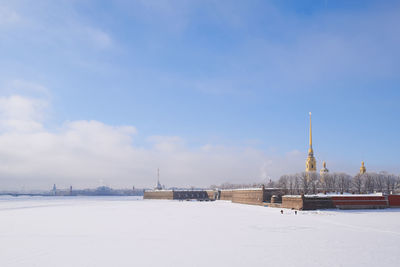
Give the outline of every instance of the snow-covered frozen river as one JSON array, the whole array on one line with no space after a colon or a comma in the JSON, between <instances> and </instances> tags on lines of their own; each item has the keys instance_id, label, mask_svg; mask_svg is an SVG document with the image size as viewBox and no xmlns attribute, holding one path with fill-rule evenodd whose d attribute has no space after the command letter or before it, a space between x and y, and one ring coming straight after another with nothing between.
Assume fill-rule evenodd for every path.
<instances>
[{"instance_id":1,"label":"snow-covered frozen river","mask_svg":"<svg viewBox=\"0 0 400 267\"><path fill-rule=\"evenodd\" d=\"M222 201L212 202L185 202L161 200L143 200L131 197L24 197L20 198L0 197L0 267L17 266L97 266L272 266L400 266L400 209L364 211L326 211L300 212L296 216L293 211L286 210L282 216L279 209L237 204Z\"/></svg>"}]
</instances>

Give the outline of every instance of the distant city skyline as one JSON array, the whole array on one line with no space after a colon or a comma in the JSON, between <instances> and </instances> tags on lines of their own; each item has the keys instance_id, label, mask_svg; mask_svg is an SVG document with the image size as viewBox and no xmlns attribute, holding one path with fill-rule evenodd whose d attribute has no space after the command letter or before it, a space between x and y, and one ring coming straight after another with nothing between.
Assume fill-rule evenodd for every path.
<instances>
[{"instance_id":1,"label":"distant city skyline","mask_svg":"<svg viewBox=\"0 0 400 267\"><path fill-rule=\"evenodd\" d=\"M61 188L108 186L116 188L153 187L157 181L157 169L160 168L160 182L168 186L205 186L227 182L236 183L264 182L286 174L304 171L308 147L308 111L313 113L313 147L318 173L324 160L330 172L358 173L362 160L368 171L400 173L399 157L400 71L400 3L396 1L253 1L127 1L119 0L102 3L95 1L0 1L0 189L50 189L54 183Z\"/></svg>"}]
</instances>

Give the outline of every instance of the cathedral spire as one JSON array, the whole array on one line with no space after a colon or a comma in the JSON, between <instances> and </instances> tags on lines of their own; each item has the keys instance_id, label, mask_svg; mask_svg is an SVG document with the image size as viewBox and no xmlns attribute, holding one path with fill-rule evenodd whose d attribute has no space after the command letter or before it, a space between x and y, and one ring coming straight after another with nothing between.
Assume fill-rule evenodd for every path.
<instances>
[{"instance_id":1,"label":"cathedral spire","mask_svg":"<svg viewBox=\"0 0 400 267\"><path fill-rule=\"evenodd\" d=\"M312 113L310 112L309 111L310 121L310 125L309 140L309 145L311 149L312 147L312 116L311 118Z\"/></svg>"},{"instance_id":2,"label":"cathedral spire","mask_svg":"<svg viewBox=\"0 0 400 267\"><path fill-rule=\"evenodd\" d=\"M309 144L308 155L306 163L306 172L315 172L316 170L316 160L314 157L312 145L312 127L311 112L309 112L310 120L309 139Z\"/></svg>"},{"instance_id":3,"label":"cathedral spire","mask_svg":"<svg viewBox=\"0 0 400 267\"><path fill-rule=\"evenodd\" d=\"M309 122L310 124L309 129L310 127L309 132L309 148L308 152L309 156L312 156L313 157L312 139L312 114L313 113L309 112L310 122Z\"/></svg>"}]
</instances>

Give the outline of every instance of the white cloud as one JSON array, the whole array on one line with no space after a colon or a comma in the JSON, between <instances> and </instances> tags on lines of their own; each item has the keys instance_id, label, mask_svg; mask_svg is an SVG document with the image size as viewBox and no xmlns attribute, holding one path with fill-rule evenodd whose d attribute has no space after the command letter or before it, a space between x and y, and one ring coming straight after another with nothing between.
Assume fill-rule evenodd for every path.
<instances>
[{"instance_id":1,"label":"white cloud","mask_svg":"<svg viewBox=\"0 0 400 267\"><path fill-rule=\"evenodd\" d=\"M72 185L76 187L99 186L100 182L114 187L150 187L154 184L157 168L161 168L161 181L169 186L204 186L226 182L249 182L265 180L267 176L276 177L280 174L287 160L297 160L296 156L271 157L259 150L247 147L243 148L227 147L207 144L199 147L189 147L180 136L151 136L146 139L152 145L148 148L133 145L133 140L138 131L133 126L111 126L98 121L79 120L66 122L55 130L47 129L43 124L48 103L41 99L14 95L0 98L0 189L18 189L22 187L38 189L50 188L54 182L61 187Z\"/></svg>"},{"instance_id":2,"label":"white cloud","mask_svg":"<svg viewBox=\"0 0 400 267\"><path fill-rule=\"evenodd\" d=\"M0 98L0 129L2 130L14 132L14 131L21 132L19 131L28 132L36 131L42 129L42 125L41 122L44 118L44 110L47 106L47 102L40 99L30 99L22 97L17 95L12 95L14 96Z\"/></svg>"},{"instance_id":3,"label":"white cloud","mask_svg":"<svg viewBox=\"0 0 400 267\"><path fill-rule=\"evenodd\" d=\"M179 150L184 148L184 140L181 138L177 136L151 136L147 139L151 144L152 142L153 146L156 150L163 151L171 152Z\"/></svg>"}]
</instances>

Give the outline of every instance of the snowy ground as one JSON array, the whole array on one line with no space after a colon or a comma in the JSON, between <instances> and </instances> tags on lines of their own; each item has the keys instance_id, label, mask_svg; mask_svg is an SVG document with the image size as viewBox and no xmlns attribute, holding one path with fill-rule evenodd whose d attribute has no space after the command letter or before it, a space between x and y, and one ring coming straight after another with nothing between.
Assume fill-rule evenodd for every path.
<instances>
[{"instance_id":1,"label":"snowy ground","mask_svg":"<svg viewBox=\"0 0 400 267\"><path fill-rule=\"evenodd\" d=\"M229 203L221 201L213 202L186 202L155 200L138 200L134 198L109 197L97 198L64 197L56 198L41 197L33 198L29 197L23 198L0 197L0 266L70 266L218 266L400 266L400 209L395 209L368 211L335 211L301 212L295 216L293 211L285 210L285 214L281 215L278 209Z\"/></svg>"}]
</instances>

